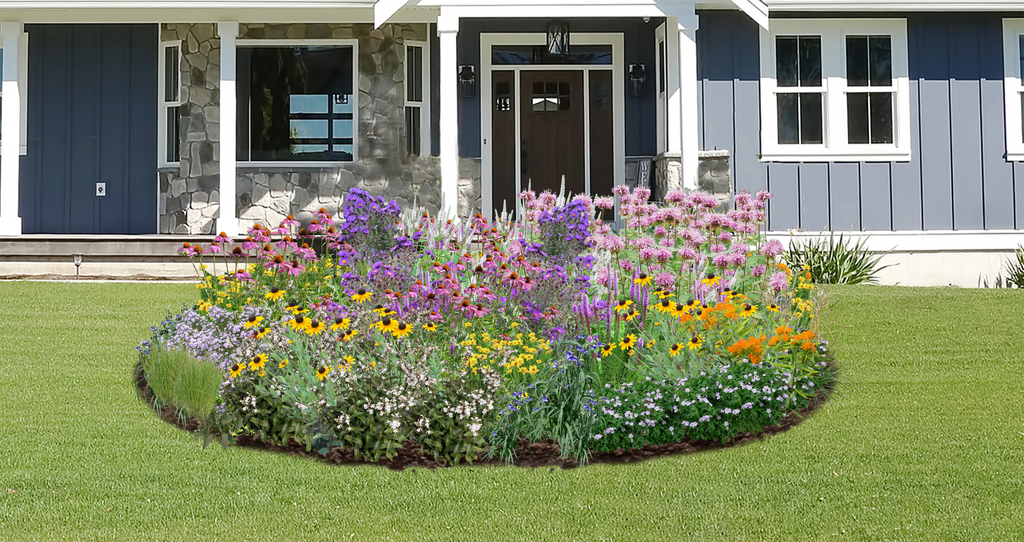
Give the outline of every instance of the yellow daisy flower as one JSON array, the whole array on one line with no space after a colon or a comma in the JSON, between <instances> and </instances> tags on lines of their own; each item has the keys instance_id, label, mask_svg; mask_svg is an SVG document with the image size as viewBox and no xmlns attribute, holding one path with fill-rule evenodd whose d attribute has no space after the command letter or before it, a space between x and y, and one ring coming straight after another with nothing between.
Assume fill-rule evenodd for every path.
<instances>
[{"instance_id":1,"label":"yellow daisy flower","mask_svg":"<svg viewBox=\"0 0 1024 542\"><path fill-rule=\"evenodd\" d=\"M642 272L633 280L634 284L639 285L645 287L649 285L653 281L652 277L643 272Z\"/></svg>"},{"instance_id":2,"label":"yellow daisy flower","mask_svg":"<svg viewBox=\"0 0 1024 542\"><path fill-rule=\"evenodd\" d=\"M743 307L740 313L743 316L749 316L753 314L757 311L757 306L752 304L748 303L743 306Z\"/></svg>"},{"instance_id":3,"label":"yellow daisy flower","mask_svg":"<svg viewBox=\"0 0 1024 542\"><path fill-rule=\"evenodd\" d=\"M770 312L776 313L779 312L779 306L773 303L768 306L767 309Z\"/></svg>"},{"instance_id":4,"label":"yellow daisy flower","mask_svg":"<svg viewBox=\"0 0 1024 542\"><path fill-rule=\"evenodd\" d=\"M261 354L254 355L251 359L249 365L249 369L254 371L258 369L262 370L267 360L266 354Z\"/></svg>"},{"instance_id":5,"label":"yellow daisy flower","mask_svg":"<svg viewBox=\"0 0 1024 542\"><path fill-rule=\"evenodd\" d=\"M269 331L269 329L265 327L261 327L255 335L256 340L257 339L261 339L265 337Z\"/></svg>"},{"instance_id":6,"label":"yellow daisy flower","mask_svg":"<svg viewBox=\"0 0 1024 542\"><path fill-rule=\"evenodd\" d=\"M209 311L207 310L213 306L213 305L207 302L203 301L197 305L197 309L201 311Z\"/></svg>"},{"instance_id":7,"label":"yellow daisy flower","mask_svg":"<svg viewBox=\"0 0 1024 542\"><path fill-rule=\"evenodd\" d=\"M278 367L281 368L286 368L289 363L289 359L286 358L279 363Z\"/></svg>"},{"instance_id":8,"label":"yellow daisy flower","mask_svg":"<svg viewBox=\"0 0 1024 542\"><path fill-rule=\"evenodd\" d=\"M671 357L674 357L679 354L683 346L677 343L673 343L670 347L670 352L669 352Z\"/></svg>"},{"instance_id":9,"label":"yellow daisy flower","mask_svg":"<svg viewBox=\"0 0 1024 542\"><path fill-rule=\"evenodd\" d=\"M271 301L278 301L284 296L286 292L277 288L278 287L274 287L269 290L269 292L265 294L265 298Z\"/></svg>"},{"instance_id":10,"label":"yellow daisy flower","mask_svg":"<svg viewBox=\"0 0 1024 542\"><path fill-rule=\"evenodd\" d=\"M429 323L423 325L422 328L428 332L432 332L436 331L437 327L433 322L429 322Z\"/></svg>"},{"instance_id":11,"label":"yellow daisy flower","mask_svg":"<svg viewBox=\"0 0 1024 542\"><path fill-rule=\"evenodd\" d=\"M667 289L660 289L652 292L655 295L660 299L665 299L671 296L671 292Z\"/></svg>"},{"instance_id":12,"label":"yellow daisy flower","mask_svg":"<svg viewBox=\"0 0 1024 542\"><path fill-rule=\"evenodd\" d=\"M393 333L395 337L399 338L403 337L411 332L411 326L408 326L405 322L400 322L397 326Z\"/></svg>"},{"instance_id":13,"label":"yellow daisy flower","mask_svg":"<svg viewBox=\"0 0 1024 542\"><path fill-rule=\"evenodd\" d=\"M306 312L297 301L293 300L286 305L285 310L291 312L295 315L302 314L300 313Z\"/></svg>"},{"instance_id":14,"label":"yellow daisy flower","mask_svg":"<svg viewBox=\"0 0 1024 542\"><path fill-rule=\"evenodd\" d=\"M298 331L302 331L306 329L309 325L309 320L305 319L302 315L296 315L294 319L288 321L287 325L291 327L292 330Z\"/></svg>"},{"instance_id":15,"label":"yellow daisy flower","mask_svg":"<svg viewBox=\"0 0 1024 542\"><path fill-rule=\"evenodd\" d=\"M333 331L339 331L347 329L351 323L349 318L339 316L334 319L334 323L329 327Z\"/></svg>"},{"instance_id":16,"label":"yellow daisy flower","mask_svg":"<svg viewBox=\"0 0 1024 542\"><path fill-rule=\"evenodd\" d=\"M721 277L716 276L713 272L709 272L706 277L702 279L702 283L708 286L714 287L718 285L721 280Z\"/></svg>"},{"instance_id":17,"label":"yellow daisy flower","mask_svg":"<svg viewBox=\"0 0 1024 542\"><path fill-rule=\"evenodd\" d=\"M312 320L306 328L305 331L308 335L313 336L318 335L327 329L325 324L317 320Z\"/></svg>"},{"instance_id":18,"label":"yellow daisy flower","mask_svg":"<svg viewBox=\"0 0 1024 542\"><path fill-rule=\"evenodd\" d=\"M699 349L703 343L703 340L699 336L695 335L687 342L688 348L692 350Z\"/></svg>"},{"instance_id":19,"label":"yellow daisy flower","mask_svg":"<svg viewBox=\"0 0 1024 542\"><path fill-rule=\"evenodd\" d=\"M351 297L352 300L356 301L360 304L367 300L372 296L372 292L369 292L363 288L359 288Z\"/></svg>"},{"instance_id":20,"label":"yellow daisy flower","mask_svg":"<svg viewBox=\"0 0 1024 542\"><path fill-rule=\"evenodd\" d=\"M662 313L668 313L673 311L675 304L674 302L666 298L667 299L661 299L657 306L657 310Z\"/></svg>"},{"instance_id":21,"label":"yellow daisy flower","mask_svg":"<svg viewBox=\"0 0 1024 542\"><path fill-rule=\"evenodd\" d=\"M317 377L318 381L322 381L332 369L328 366L320 366L317 370Z\"/></svg>"},{"instance_id":22,"label":"yellow daisy flower","mask_svg":"<svg viewBox=\"0 0 1024 542\"><path fill-rule=\"evenodd\" d=\"M249 329L258 326L264 317L256 315L251 315L244 324L244 329Z\"/></svg>"},{"instance_id":23,"label":"yellow daisy flower","mask_svg":"<svg viewBox=\"0 0 1024 542\"><path fill-rule=\"evenodd\" d=\"M626 299L622 299L617 302L614 308L615 312L620 312L628 309L628 307L632 304L632 300Z\"/></svg>"},{"instance_id":24,"label":"yellow daisy flower","mask_svg":"<svg viewBox=\"0 0 1024 542\"><path fill-rule=\"evenodd\" d=\"M601 357L604 357L610 355L613 351L615 347L615 344L606 344L602 346L601 353Z\"/></svg>"},{"instance_id":25,"label":"yellow daisy flower","mask_svg":"<svg viewBox=\"0 0 1024 542\"><path fill-rule=\"evenodd\" d=\"M636 344L636 335L632 334L624 336L620 344L621 349L625 351L631 350Z\"/></svg>"},{"instance_id":26,"label":"yellow daisy flower","mask_svg":"<svg viewBox=\"0 0 1024 542\"><path fill-rule=\"evenodd\" d=\"M358 331L353 329L348 329L345 333L343 337L343 341L348 342L355 337L358 333Z\"/></svg>"},{"instance_id":27,"label":"yellow daisy flower","mask_svg":"<svg viewBox=\"0 0 1024 542\"><path fill-rule=\"evenodd\" d=\"M386 333L395 331L399 326L399 322L388 317L384 317L381 321L376 324L376 325L380 331Z\"/></svg>"},{"instance_id":28,"label":"yellow daisy flower","mask_svg":"<svg viewBox=\"0 0 1024 542\"><path fill-rule=\"evenodd\" d=\"M229 374L232 379L240 375L243 370L244 372L245 366L235 363L230 367Z\"/></svg>"},{"instance_id":29,"label":"yellow daisy flower","mask_svg":"<svg viewBox=\"0 0 1024 542\"><path fill-rule=\"evenodd\" d=\"M630 322L632 321L639 316L639 313L634 309L630 309L623 317L623 318L626 322Z\"/></svg>"},{"instance_id":30,"label":"yellow daisy flower","mask_svg":"<svg viewBox=\"0 0 1024 542\"><path fill-rule=\"evenodd\" d=\"M260 370L260 372L258 374L259 377L264 377L266 374L265 370Z\"/></svg>"}]
</instances>

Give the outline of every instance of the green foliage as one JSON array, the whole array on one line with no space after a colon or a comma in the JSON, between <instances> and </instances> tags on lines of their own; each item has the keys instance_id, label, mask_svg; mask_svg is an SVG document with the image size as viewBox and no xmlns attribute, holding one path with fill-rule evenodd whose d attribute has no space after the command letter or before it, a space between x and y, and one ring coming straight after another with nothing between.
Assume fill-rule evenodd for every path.
<instances>
[{"instance_id":1,"label":"green foliage","mask_svg":"<svg viewBox=\"0 0 1024 542\"><path fill-rule=\"evenodd\" d=\"M178 408L194 419L201 421L207 419L215 406L222 377L221 371L211 363L195 358L187 352L179 350L167 350L159 348L142 357L142 366L157 403Z\"/></svg>"},{"instance_id":2,"label":"green foliage","mask_svg":"<svg viewBox=\"0 0 1024 542\"><path fill-rule=\"evenodd\" d=\"M1006 279L1008 283L1012 283L1019 288L1024 288L1024 245L1019 245L1014 254L1014 259L1008 260L1005 265Z\"/></svg>"},{"instance_id":3,"label":"green foliage","mask_svg":"<svg viewBox=\"0 0 1024 542\"><path fill-rule=\"evenodd\" d=\"M867 250L864 238L852 245L840 234L838 241L832 233L830 238L802 243L791 241L788 248L782 255L786 263L795 271L802 269L804 265L809 266L813 282L827 284L869 284L877 282L877 273L893 264L879 266L881 260L887 253L876 255Z\"/></svg>"}]
</instances>

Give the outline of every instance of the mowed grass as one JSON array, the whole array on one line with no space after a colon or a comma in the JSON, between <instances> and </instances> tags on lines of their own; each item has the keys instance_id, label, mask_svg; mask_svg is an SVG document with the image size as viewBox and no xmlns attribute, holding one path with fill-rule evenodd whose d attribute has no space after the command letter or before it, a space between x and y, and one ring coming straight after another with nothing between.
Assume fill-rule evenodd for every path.
<instances>
[{"instance_id":1,"label":"mowed grass","mask_svg":"<svg viewBox=\"0 0 1024 542\"><path fill-rule=\"evenodd\" d=\"M749 445L628 465L596 465L570 470L476 467L395 472L374 466L332 466L307 459L238 448L202 447L192 436L161 421L136 396L131 380L136 345L169 310L196 297L189 285L36 283L0 282L0 540L661 540L1024 540L1024 291L864 287L835 289L837 331L831 341L843 358L840 392L810 419L788 432Z\"/></svg>"}]
</instances>

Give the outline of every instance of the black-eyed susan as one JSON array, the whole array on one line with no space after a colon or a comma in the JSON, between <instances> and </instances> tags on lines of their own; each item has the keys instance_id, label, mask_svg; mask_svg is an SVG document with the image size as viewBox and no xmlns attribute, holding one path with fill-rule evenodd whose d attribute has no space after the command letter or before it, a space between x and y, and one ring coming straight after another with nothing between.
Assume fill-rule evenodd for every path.
<instances>
[{"instance_id":1,"label":"black-eyed susan","mask_svg":"<svg viewBox=\"0 0 1024 542\"><path fill-rule=\"evenodd\" d=\"M382 332L386 333L395 331L399 327L399 322L395 320L388 317L383 317L381 321L376 324L378 328Z\"/></svg>"},{"instance_id":2,"label":"black-eyed susan","mask_svg":"<svg viewBox=\"0 0 1024 542\"><path fill-rule=\"evenodd\" d=\"M385 312L387 312L389 309L380 304L378 304L374 307L373 312L374 312L381 316L383 316Z\"/></svg>"},{"instance_id":3,"label":"black-eyed susan","mask_svg":"<svg viewBox=\"0 0 1024 542\"><path fill-rule=\"evenodd\" d=\"M259 377L264 377L266 374L265 370L260 370L260 372L258 374Z\"/></svg>"},{"instance_id":4,"label":"black-eyed susan","mask_svg":"<svg viewBox=\"0 0 1024 542\"><path fill-rule=\"evenodd\" d=\"M327 329L327 325L317 320L311 320L307 326L304 331L310 336L315 336L320 334Z\"/></svg>"},{"instance_id":5,"label":"black-eyed susan","mask_svg":"<svg viewBox=\"0 0 1024 542\"><path fill-rule=\"evenodd\" d=\"M780 309L778 305L773 303L773 304L768 305L766 308L769 312L778 313Z\"/></svg>"},{"instance_id":6,"label":"black-eyed susan","mask_svg":"<svg viewBox=\"0 0 1024 542\"><path fill-rule=\"evenodd\" d=\"M259 326L261 321L264 320L262 316L255 315L251 315L244 324L244 329L250 329L254 327Z\"/></svg>"},{"instance_id":7,"label":"black-eyed susan","mask_svg":"<svg viewBox=\"0 0 1024 542\"><path fill-rule=\"evenodd\" d=\"M636 336L633 334L629 334L622 338L621 342L619 344L622 350L627 351L631 350L635 346L636 342Z\"/></svg>"},{"instance_id":8,"label":"black-eyed susan","mask_svg":"<svg viewBox=\"0 0 1024 542\"><path fill-rule=\"evenodd\" d=\"M683 346L677 343L673 343L670 347L669 352L671 357L673 357L677 356L680 352Z\"/></svg>"},{"instance_id":9,"label":"black-eyed susan","mask_svg":"<svg viewBox=\"0 0 1024 542\"><path fill-rule=\"evenodd\" d=\"M304 317L300 313L292 319L287 321L287 325L294 331L302 331L306 329L309 325L310 321Z\"/></svg>"},{"instance_id":10,"label":"black-eyed susan","mask_svg":"<svg viewBox=\"0 0 1024 542\"><path fill-rule=\"evenodd\" d=\"M256 355L252 357L249 363L249 369L254 371L258 369L261 370L263 369L267 360L267 355L262 353Z\"/></svg>"},{"instance_id":11,"label":"black-eyed susan","mask_svg":"<svg viewBox=\"0 0 1024 542\"><path fill-rule=\"evenodd\" d=\"M280 300L284 296L286 292L276 287L272 287L265 295L264 297L272 302Z\"/></svg>"},{"instance_id":12,"label":"black-eyed susan","mask_svg":"<svg viewBox=\"0 0 1024 542\"><path fill-rule=\"evenodd\" d=\"M636 310L631 308L624 314L623 318L626 322L630 322L637 318L639 314Z\"/></svg>"},{"instance_id":13,"label":"black-eyed susan","mask_svg":"<svg viewBox=\"0 0 1024 542\"><path fill-rule=\"evenodd\" d=\"M229 376L232 378L238 377L245 368L245 366L237 363L233 363L229 369Z\"/></svg>"},{"instance_id":14,"label":"black-eyed susan","mask_svg":"<svg viewBox=\"0 0 1024 542\"><path fill-rule=\"evenodd\" d=\"M317 377L318 381L322 381L325 377L326 378L331 369L331 366L320 366L317 370Z\"/></svg>"},{"instance_id":15,"label":"black-eyed susan","mask_svg":"<svg viewBox=\"0 0 1024 542\"><path fill-rule=\"evenodd\" d=\"M368 292L365 288L359 288L351 297L352 300L356 301L360 304L368 300L372 296L372 292Z\"/></svg>"},{"instance_id":16,"label":"black-eyed susan","mask_svg":"<svg viewBox=\"0 0 1024 542\"><path fill-rule=\"evenodd\" d=\"M262 327L254 334L254 338L258 339L262 339L263 338L268 334L269 330L267 327Z\"/></svg>"},{"instance_id":17,"label":"black-eyed susan","mask_svg":"<svg viewBox=\"0 0 1024 542\"><path fill-rule=\"evenodd\" d=\"M411 332L411 326L410 326L404 322L399 322L396 328L393 332L393 335L398 338L402 338L403 337Z\"/></svg>"},{"instance_id":18,"label":"black-eyed susan","mask_svg":"<svg viewBox=\"0 0 1024 542\"><path fill-rule=\"evenodd\" d=\"M709 272L701 282L705 285L711 287L717 286L721 280L721 277L717 276L712 272Z\"/></svg>"},{"instance_id":19,"label":"black-eyed susan","mask_svg":"<svg viewBox=\"0 0 1024 542\"><path fill-rule=\"evenodd\" d=\"M668 313L672 312L674 307L675 303L669 299L661 299L657 306L657 310L662 313Z\"/></svg>"},{"instance_id":20,"label":"black-eyed susan","mask_svg":"<svg viewBox=\"0 0 1024 542\"><path fill-rule=\"evenodd\" d=\"M740 315L745 317L750 316L757 312L757 306L750 303L745 303L740 311Z\"/></svg>"},{"instance_id":21,"label":"black-eyed susan","mask_svg":"<svg viewBox=\"0 0 1024 542\"><path fill-rule=\"evenodd\" d=\"M645 287L649 285L653 281L653 277L650 276L643 272L642 272L633 280L634 284Z\"/></svg>"},{"instance_id":22,"label":"black-eyed susan","mask_svg":"<svg viewBox=\"0 0 1024 542\"><path fill-rule=\"evenodd\" d=\"M437 327L433 322L428 322L421 327L428 332L432 332L436 331Z\"/></svg>"},{"instance_id":23,"label":"black-eyed susan","mask_svg":"<svg viewBox=\"0 0 1024 542\"><path fill-rule=\"evenodd\" d=\"M351 323L350 319L341 316L337 316L330 327L331 331L342 331L348 328Z\"/></svg>"},{"instance_id":24,"label":"black-eyed susan","mask_svg":"<svg viewBox=\"0 0 1024 542\"><path fill-rule=\"evenodd\" d=\"M627 310L632 303L632 300L626 299L620 299L616 304L614 308L615 312L621 312Z\"/></svg>"},{"instance_id":25,"label":"black-eyed susan","mask_svg":"<svg viewBox=\"0 0 1024 542\"><path fill-rule=\"evenodd\" d=\"M662 288L651 292L660 299L665 299L671 296L671 291L666 288Z\"/></svg>"},{"instance_id":26,"label":"black-eyed susan","mask_svg":"<svg viewBox=\"0 0 1024 542\"><path fill-rule=\"evenodd\" d=\"M289 359L285 358L287 359L284 359L279 363L278 368L283 368L287 367L289 363Z\"/></svg>"},{"instance_id":27,"label":"black-eyed susan","mask_svg":"<svg viewBox=\"0 0 1024 542\"><path fill-rule=\"evenodd\" d=\"M689 307L686 305L678 303L674 303L672 307L671 312L672 317L676 318L680 318L685 315L689 313Z\"/></svg>"},{"instance_id":28,"label":"black-eyed susan","mask_svg":"<svg viewBox=\"0 0 1024 542\"><path fill-rule=\"evenodd\" d=\"M703 339L697 335L693 335L687 343L687 347L691 350L695 350L700 348L703 343Z\"/></svg>"},{"instance_id":29,"label":"black-eyed susan","mask_svg":"<svg viewBox=\"0 0 1024 542\"><path fill-rule=\"evenodd\" d=\"M601 349L601 358L609 355L614 351L616 344L604 344Z\"/></svg>"},{"instance_id":30,"label":"black-eyed susan","mask_svg":"<svg viewBox=\"0 0 1024 542\"><path fill-rule=\"evenodd\" d=\"M358 333L358 331L354 329L348 329L343 336L342 339L344 342L348 342L354 338Z\"/></svg>"}]
</instances>

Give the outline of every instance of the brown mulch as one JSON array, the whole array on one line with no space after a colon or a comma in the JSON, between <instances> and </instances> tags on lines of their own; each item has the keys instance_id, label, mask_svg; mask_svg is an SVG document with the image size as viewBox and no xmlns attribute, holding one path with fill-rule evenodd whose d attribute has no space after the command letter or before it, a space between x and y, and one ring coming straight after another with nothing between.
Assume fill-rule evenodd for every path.
<instances>
[{"instance_id":1,"label":"brown mulch","mask_svg":"<svg viewBox=\"0 0 1024 542\"><path fill-rule=\"evenodd\" d=\"M634 449L620 449L613 452L592 452L587 463L602 463L613 464L634 463L650 459L736 446L763 440L769 436L787 431L815 413L824 403L832 390L828 390L811 401L808 407L788 414L780 423L768 427L758 433L743 433L727 442L686 440L670 444L648 445ZM403 470L407 468L428 468L450 467L422 453L418 446L411 444L402 447L394 459L382 458L378 463L372 463L358 458L349 450L334 448L325 456L313 451L307 451L305 445L294 441L285 447L250 436L238 436L235 445L306 457L338 465L375 464L394 470ZM564 459L560 457L557 445L552 441L528 442L524 440L517 451L514 465L528 468L547 467L569 469L580 466L579 462L572 458ZM193 434L198 428L198 422L189 418L183 421L174 407L164 407L158 414L163 420ZM136 367L136 385L140 398L152 408L152 393L142 371ZM471 465L504 465L503 460L483 458L475 461Z\"/></svg>"}]
</instances>

